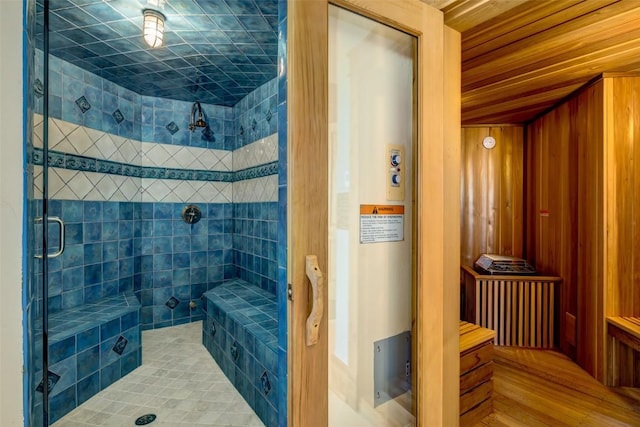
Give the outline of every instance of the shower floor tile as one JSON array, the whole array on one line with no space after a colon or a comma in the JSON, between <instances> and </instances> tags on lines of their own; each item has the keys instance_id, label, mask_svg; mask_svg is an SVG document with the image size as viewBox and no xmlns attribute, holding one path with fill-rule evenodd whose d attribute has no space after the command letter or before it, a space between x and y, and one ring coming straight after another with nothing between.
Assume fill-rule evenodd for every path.
<instances>
[{"instance_id":1,"label":"shower floor tile","mask_svg":"<svg viewBox=\"0 0 640 427\"><path fill-rule=\"evenodd\" d=\"M255 426L265 426L233 386L201 343L202 321L188 324L142 332L143 362L141 366L108 388L99 393L55 423L52 427L109 426L116 427L135 426L135 420L140 416L151 413L157 416L156 420L147 425L151 427Z\"/></svg>"}]
</instances>

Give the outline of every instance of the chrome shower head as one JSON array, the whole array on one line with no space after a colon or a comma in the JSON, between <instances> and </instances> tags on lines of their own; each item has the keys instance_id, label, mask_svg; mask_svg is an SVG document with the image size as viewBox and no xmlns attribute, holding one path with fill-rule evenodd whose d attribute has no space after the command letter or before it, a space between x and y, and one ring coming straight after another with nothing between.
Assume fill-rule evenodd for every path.
<instances>
[{"instance_id":1,"label":"chrome shower head","mask_svg":"<svg viewBox=\"0 0 640 427\"><path fill-rule=\"evenodd\" d=\"M189 130L193 132L196 127L205 128L208 126L204 118L202 110L201 105L197 100L192 106L191 113L190 117ZM196 116L196 111L197 113L197 119Z\"/></svg>"}]
</instances>

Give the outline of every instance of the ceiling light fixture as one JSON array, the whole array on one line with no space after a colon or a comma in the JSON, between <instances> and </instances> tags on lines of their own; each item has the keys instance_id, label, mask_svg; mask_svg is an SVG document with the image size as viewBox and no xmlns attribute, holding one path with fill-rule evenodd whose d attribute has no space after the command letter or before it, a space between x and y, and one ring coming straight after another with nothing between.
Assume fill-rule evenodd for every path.
<instances>
[{"instance_id":1,"label":"ceiling light fixture","mask_svg":"<svg viewBox=\"0 0 640 427\"><path fill-rule=\"evenodd\" d=\"M143 36L145 41L150 47L154 48L162 46L163 42L165 17L161 12L151 9L144 9L143 12L144 19L143 20Z\"/></svg>"}]
</instances>

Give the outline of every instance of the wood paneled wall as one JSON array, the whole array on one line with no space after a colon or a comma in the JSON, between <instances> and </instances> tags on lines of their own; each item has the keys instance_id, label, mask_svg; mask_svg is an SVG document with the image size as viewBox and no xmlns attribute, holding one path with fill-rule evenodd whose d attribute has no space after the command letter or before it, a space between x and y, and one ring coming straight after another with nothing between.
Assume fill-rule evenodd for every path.
<instances>
[{"instance_id":1,"label":"wood paneled wall","mask_svg":"<svg viewBox=\"0 0 640 427\"><path fill-rule=\"evenodd\" d=\"M576 359L579 365L600 381L607 382L607 340L605 324L605 316L640 316L640 167L634 159L640 158L640 77L608 74L530 125L527 130L527 171L526 180L527 208L526 255L545 273L558 275L563 278L560 315L561 349Z\"/></svg>"},{"instance_id":2,"label":"wood paneled wall","mask_svg":"<svg viewBox=\"0 0 640 427\"><path fill-rule=\"evenodd\" d=\"M567 354L575 355L570 345L575 345L575 330L568 331L565 324L566 320L564 313L569 313L575 317L576 313L575 285L577 273L577 265L574 251L577 235L577 193L575 189L577 182L577 146L576 135L571 132L571 119L572 109L569 103L565 103L527 127L527 135L526 218L526 257L543 273L562 277L556 322L559 327L559 341L562 351Z\"/></svg>"},{"instance_id":3,"label":"wood paneled wall","mask_svg":"<svg viewBox=\"0 0 640 427\"><path fill-rule=\"evenodd\" d=\"M527 211L526 254L539 270L562 277L558 318L560 329L560 346L563 352L576 359L580 365L595 376L603 356L601 339L602 319L602 183L603 143L602 84L596 83L534 122L527 127L527 175L526 179Z\"/></svg>"},{"instance_id":4,"label":"wood paneled wall","mask_svg":"<svg viewBox=\"0 0 640 427\"><path fill-rule=\"evenodd\" d=\"M640 157L640 77L622 76L604 79L605 107L605 121L608 125L606 136L606 192L606 216L609 227L606 246L606 279L608 286L606 305L606 315L611 316L640 316L640 165L638 161Z\"/></svg>"},{"instance_id":5,"label":"wood paneled wall","mask_svg":"<svg viewBox=\"0 0 640 427\"><path fill-rule=\"evenodd\" d=\"M489 127L462 127L461 204L461 263L471 266L482 253L493 253L506 255L523 256L523 185L524 181L523 162L523 126L493 126ZM495 138L496 144L493 149L485 149L481 143L487 135Z\"/></svg>"}]
</instances>

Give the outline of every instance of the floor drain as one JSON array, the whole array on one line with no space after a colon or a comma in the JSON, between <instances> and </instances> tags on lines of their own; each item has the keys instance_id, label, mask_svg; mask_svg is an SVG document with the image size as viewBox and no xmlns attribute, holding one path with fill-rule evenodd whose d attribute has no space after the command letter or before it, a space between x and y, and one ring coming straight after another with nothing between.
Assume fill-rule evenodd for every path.
<instances>
[{"instance_id":1,"label":"floor drain","mask_svg":"<svg viewBox=\"0 0 640 427\"><path fill-rule=\"evenodd\" d=\"M135 424L136 425L146 425L151 423L156 419L156 415L154 414L146 414L136 419Z\"/></svg>"}]
</instances>

